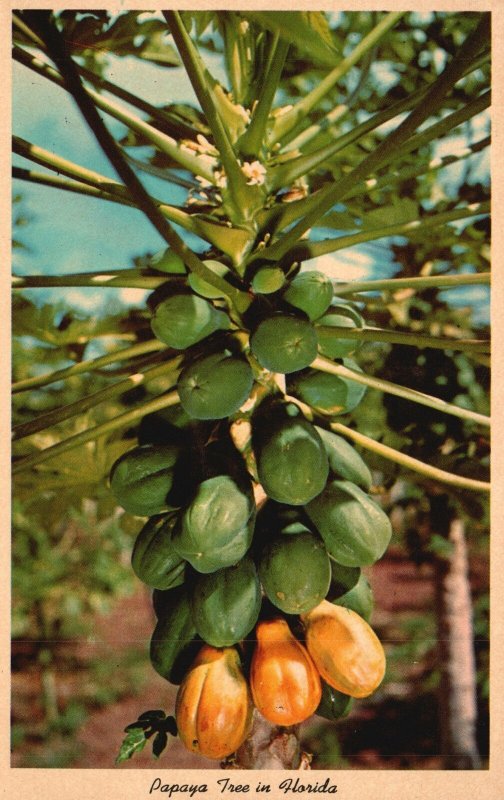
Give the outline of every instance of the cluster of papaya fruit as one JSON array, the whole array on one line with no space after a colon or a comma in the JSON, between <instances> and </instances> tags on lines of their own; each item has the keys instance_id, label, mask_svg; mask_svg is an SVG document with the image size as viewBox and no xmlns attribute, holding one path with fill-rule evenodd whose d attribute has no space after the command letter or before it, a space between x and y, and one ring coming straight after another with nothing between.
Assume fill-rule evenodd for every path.
<instances>
[{"instance_id":1,"label":"cluster of papaya fruit","mask_svg":"<svg viewBox=\"0 0 504 800\"><path fill-rule=\"evenodd\" d=\"M359 402L363 389L337 377L308 369L318 352L345 361L356 346L356 340L323 336L325 326L362 325L356 310L334 301L332 284L322 273L308 272L296 275L283 289L279 303L290 303L295 313L276 308L249 330L250 338L216 333L231 324L226 312L214 303L213 293L191 274L185 287L159 294L151 303L154 334L174 349L190 349L176 384L181 406L167 410L143 428L150 434L114 464L110 481L115 497L127 512L149 518L137 536L132 555L133 572L153 591L153 605L157 620L149 648L152 665L163 678L179 686L176 704L177 731L187 748L210 758L225 758L240 746L249 733L254 705L269 722L289 727L316 713L333 720L347 713L353 697L368 697L380 684L386 667L382 646L368 623L373 604L371 589L361 569L383 556L392 532L388 516L368 493L373 479L363 459L347 441L323 426L328 417L351 410ZM252 289L279 293L278 275L255 272ZM286 375L288 397L268 377L272 372ZM237 419L246 422L247 437L238 441L232 430ZM311 406L319 425L305 417L302 404Z\"/></svg>"}]
</instances>

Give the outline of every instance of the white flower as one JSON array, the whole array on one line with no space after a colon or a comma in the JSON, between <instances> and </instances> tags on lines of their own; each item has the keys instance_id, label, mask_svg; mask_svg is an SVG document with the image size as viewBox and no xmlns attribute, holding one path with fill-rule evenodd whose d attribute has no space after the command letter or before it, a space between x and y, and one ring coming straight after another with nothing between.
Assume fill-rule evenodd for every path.
<instances>
[{"instance_id":1,"label":"white flower","mask_svg":"<svg viewBox=\"0 0 504 800\"><path fill-rule=\"evenodd\" d=\"M215 170L214 173L215 183L218 187L223 188L227 188L227 177L224 170Z\"/></svg>"},{"instance_id":2,"label":"white flower","mask_svg":"<svg viewBox=\"0 0 504 800\"><path fill-rule=\"evenodd\" d=\"M252 162L244 162L241 168L246 177L248 178L247 185L262 185L265 181L266 170L263 164L256 160Z\"/></svg>"},{"instance_id":3,"label":"white flower","mask_svg":"<svg viewBox=\"0 0 504 800\"><path fill-rule=\"evenodd\" d=\"M196 175L196 179L200 185L204 188L208 188L212 186L212 183L202 176L198 175Z\"/></svg>"}]
</instances>

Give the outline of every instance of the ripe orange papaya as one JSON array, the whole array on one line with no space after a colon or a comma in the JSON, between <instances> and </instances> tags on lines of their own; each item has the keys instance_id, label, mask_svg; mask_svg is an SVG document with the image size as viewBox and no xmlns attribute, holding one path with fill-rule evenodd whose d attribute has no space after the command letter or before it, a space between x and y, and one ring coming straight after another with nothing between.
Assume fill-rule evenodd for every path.
<instances>
[{"instance_id":1,"label":"ripe orange papaya","mask_svg":"<svg viewBox=\"0 0 504 800\"><path fill-rule=\"evenodd\" d=\"M217 648L205 644L199 652L193 664L181 684L177 693L175 713L179 736L187 749L211 759L221 759L236 751L248 735L251 727L253 706L248 685L241 669L240 658L236 648Z\"/></svg>"},{"instance_id":2,"label":"ripe orange papaya","mask_svg":"<svg viewBox=\"0 0 504 800\"><path fill-rule=\"evenodd\" d=\"M255 706L268 721L278 725L287 726L299 723L311 716L317 708L321 699L321 682L316 668L306 648L295 638L285 620L279 618L260 622L256 629L257 643L252 657L250 677L251 690Z\"/></svg>"},{"instance_id":3,"label":"ripe orange papaya","mask_svg":"<svg viewBox=\"0 0 504 800\"><path fill-rule=\"evenodd\" d=\"M342 693L358 698L367 697L377 689L384 676L386 663L384 651L378 638L367 622L355 612L350 609L334 605L325 599L317 607L300 616L306 628L306 645L312 659L323 680Z\"/></svg>"}]
</instances>

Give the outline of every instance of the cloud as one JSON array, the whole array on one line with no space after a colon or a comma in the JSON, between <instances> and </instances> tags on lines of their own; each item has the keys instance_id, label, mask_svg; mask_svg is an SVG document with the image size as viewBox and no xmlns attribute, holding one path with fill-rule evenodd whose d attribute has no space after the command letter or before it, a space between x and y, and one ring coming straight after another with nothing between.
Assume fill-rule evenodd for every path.
<instances>
[{"instance_id":1,"label":"cloud","mask_svg":"<svg viewBox=\"0 0 504 800\"><path fill-rule=\"evenodd\" d=\"M333 279L340 281L355 280L367 278L372 274L374 266L374 259L366 253L356 248L352 248L351 250L341 251L336 254L327 254L305 262L305 268L308 269L320 270Z\"/></svg>"}]
</instances>

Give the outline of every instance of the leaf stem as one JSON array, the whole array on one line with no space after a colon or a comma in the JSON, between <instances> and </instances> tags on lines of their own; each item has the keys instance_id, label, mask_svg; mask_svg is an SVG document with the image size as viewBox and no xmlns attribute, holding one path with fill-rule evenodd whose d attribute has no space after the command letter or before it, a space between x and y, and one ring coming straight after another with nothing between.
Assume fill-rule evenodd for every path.
<instances>
[{"instance_id":1,"label":"leaf stem","mask_svg":"<svg viewBox=\"0 0 504 800\"><path fill-rule=\"evenodd\" d=\"M39 146L33 144L19 137L13 136L13 150L16 154L77 181L81 182L99 191L94 195L100 197L99 192L104 192L110 196L103 199L114 199L118 202L139 208L127 187L123 184L59 156ZM179 208L165 204L153 197L152 201L164 216L192 232L197 232L197 228L191 216ZM46 182L50 185L60 188L68 188L71 192L79 189L73 185L68 187L54 180ZM43 180L37 180L37 174L34 179L42 184ZM18 174L17 177L25 177Z\"/></svg>"},{"instance_id":2,"label":"leaf stem","mask_svg":"<svg viewBox=\"0 0 504 800\"><path fill-rule=\"evenodd\" d=\"M318 193L318 201L308 213L287 233L269 247L261 251L261 257L273 260L283 257L287 252L317 220L337 202L343 200L348 191L352 190L356 182L365 179L371 173L379 168L395 155L398 148L402 145L417 131L418 127L440 107L447 92L456 84L467 68L467 63L478 55L484 41L488 38L489 22L485 14L473 33L469 35L445 70L435 81L429 89L422 102L417 104L404 121L352 170L334 183L330 183Z\"/></svg>"},{"instance_id":3,"label":"leaf stem","mask_svg":"<svg viewBox=\"0 0 504 800\"><path fill-rule=\"evenodd\" d=\"M237 210L243 205L241 201L246 190L246 181L231 143L229 133L220 116L212 93L209 87L205 74L205 70L198 53L189 35L186 30L178 11L162 11L166 20L192 85L207 119L229 183L229 187ZM246 221L245 213L242 217L242 222Z\"/></svg>"},{"instance_id":4,"label":"leaf stem","mask_svg":"<svg viewBox=\"0 0 504 800\"><path fill-rule=\"evenodd\" d=\"M13 276L12 284L14 289L59 287L76 286L115 288L136 288L148 290L154 289L170 280L170 276L141 269L120 269L100 272L90 272L59 276L44 275L24 276Z\"/></svg>"},{"instance_id":5,"label":"leaf stem","mask_svg":"<svg viewBox=\"0 0 504 800\"><path fill-rule=\"evenodd\" d=\"M172 374L176 377L182 358L177 358L133 374L106 387L65 406L54 409L31 420L13 427L12 434L13 441L19 440L51 427L93 408L98 404L115 397L131 389L147 383L163 375Z\"/></svg>"},{"instance_id":6,"label":"leaf stem","mask_svg":"<svg viewBox=\"0 0 504 800\"><path fill-rule=\"evenodd\" d=\"M211 183L215 183L213 169L207 160L194 155L190 151L181 147L176 140L143 120L117 103L88 87L82 87L87 96L91 99L94 105L130 129L146 137L150 143L177 162L182 167L197 175L202 176ZM18 47L14 47L13 53L16 60L62 88L68 89L61 75L53 68Z\"/></svg>"},{"instance_id":7,"label":"leaf stem","mask_svg":"<svg viewBox=\"0 0 504 800\"><path fill-rule=\"evenodd\" d=\"M446 223L474 216L485 215L490 212L490 202L475 203L463 208L423 216L418 219L374 229L364 230L354 234L310 242L301 242L289 251L289 256L294 260L306 260L351 247L358 244L391 236L408 236L408 234L421 234L425 231Z\"/></svg>"},{"instance_id":8,"label":"leaf stem","mask_svg":"<svg viewBox=\"0 0 504 800\"><path fill-rule=\"evenodd\" d=\"M352 282L344 284L335 283L335 292L337 296L341 296L365 292L388 291L392 292L406 288L410 288L416 291L425 288L446 288L470 285L489 285L491 281L491 272L455 275L440 275L420 277L395 278Z\"/></svg>"},{"instance_id":9,"label":"leaf stem","mask_svg":"<svg viewBox=\"0 0 504 800\"><path fill-rule=\"evenodd\" d=\"M16 393L46 386L59 381L81 374L97 370L115 363L158 351L164 350L168 352L166 345L157 340L153 339L148 341L135 344L93 359L89 359L59 370L54 371L48 374L21 380L12 385L12 392Z\"/></svg>"},{"instance_id":10,"label":"leaf stem","mask_svg":"<svg viewBox=\"0 0 504 800\"><path fill-rule=\"evenodd\" d=\"M280 38L277 33L273 47L269 69L263 80L258 100L249 125L238 143L240 150L247 155L259 157L263 149L269 116L289 48L289 42Z\"/></svg>"},{"instance_id":11,"label":"leaf stem","mask_svg":"<svg viewBox=\"0 0 504 800\"><path fill-rule=\"evenodd\" d=\"M317 330L322 331L326 337L332 335L336 338L375 342L379 341L412 346L419 348L429 348L447 350L453 350L465 352L474 352L488 354L490 350L490 344L488 340L480 339L449 339L442 337L436 337L414 333L368 327L364 328L351 328L317 325Z\"/></svg>"},{"instance_id":12,"label":"leaf stem","mask_svg":"<svg viewBox=\"0 0 504 800\"><path fill-rule=\"evenodd\" d=\"M349 70L392 28L405 12L389 12L354 49L351 54L344 59L310 92L290 110L278 118L273 129L269 142L270 146L286 136L320 101Z\"/></svg>"},{"instance_id":13,"label":"leaf stem","mask_svg":"<svg viewBox=\"0 0 504 800\"><path fill-rule=\"evenodd\" d=\"M481 425L490 426L490 418L486 416L447 402L427 394L375 377L369 376L339 364L336 364L323 356L319 356L312 362L311 367L330 374L346 378L369 387L431 408L438 411Z\"/></svg>"},{"instance_id":14,"label":"leaf stem","mask_svg":"<svg viewBox=\"0 0 504 800\"><path fill-rule=\"evenodd\" d=\"M434 480L448 484L458 488L489 492L491 488L490 483L469 478L456 474L448 472L428 464L381 443L340 423L332 423L330 426L333 431L349 438L362 447L404 467Z\"/></svg>"},{"instance_id":15,"label":"leaf stem","mask_svg":"<svg viewBox=\"0 0 504 800\"><path fill-rule=\"evenodd\" d=\"M14 462L12 469L12 475L17 474L55 457L59 456L68 451L113 432L129 426L147 414L175 405L179 403L178 394L175 390L157 397L152 400L101 424L85 430L58 443Z\"/></svg>"}]
</instances>

